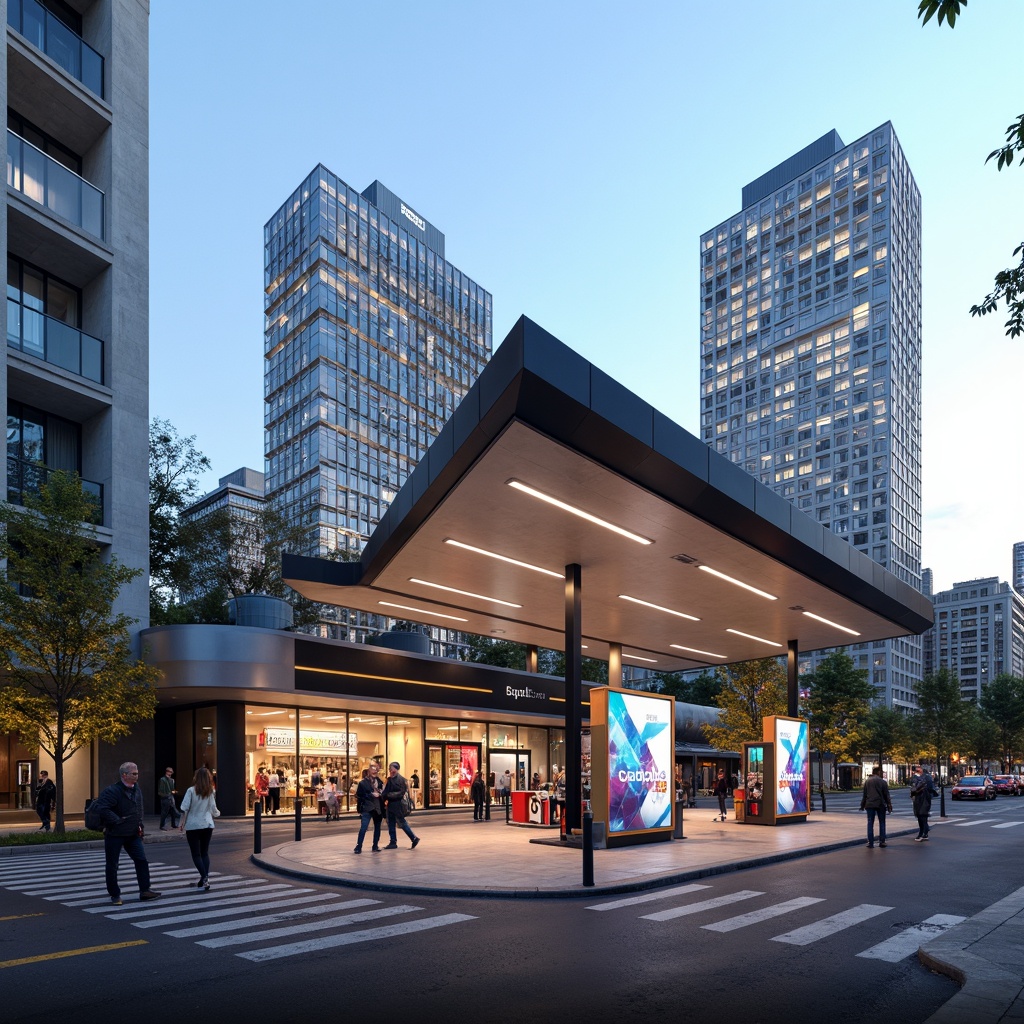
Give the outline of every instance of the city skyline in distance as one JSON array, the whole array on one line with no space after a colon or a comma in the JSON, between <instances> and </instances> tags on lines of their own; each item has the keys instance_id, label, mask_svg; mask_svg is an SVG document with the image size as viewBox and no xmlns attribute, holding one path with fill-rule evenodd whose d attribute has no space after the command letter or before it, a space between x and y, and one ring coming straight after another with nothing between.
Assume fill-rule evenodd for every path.
<instances>
[{"instance_id":1,"label":"city skyline in distance","mask_svg":"<svg viewBox=\"0 0 1024 1024\"><path fill-rule=\"evenodd\" d=\"M694 434L699 435L699 240L702 230L738 209L742 186L830 128L850 140L891 119L921 188L923 209L924 403L922 564L934 570L935 590L991 574L1009 581L1013 543L1024 538L1013 422L1024 365L1024 343L1004 338L1002 311L981 320L967 315L1019 244L1022 171L983 164L1014 115L1015 42L1024 30L1024 8L1009 1L967 11L954 32L918 23L915 3L867 2L856 12L798 1L770 11L750 3L742 20L721 10L654 5L635 23L617 6L566 4L551 12L478 11L463 4L399 5L384 23L373 11L336 11L286 23L276 5L251 3L240 20L228 8L155 4L151 19L151 415L168 419L212 459L204 490L241 465L263 470L263 225L297 181L322 161L359 189L378 178L430 221L444 226L450 257L494 296L494 342L498 345L521 313L529 316ZM972 84L969 100L950 78L950 67ZM198 156L181 161L183 143Z\"/></svg>"}]
</instances>

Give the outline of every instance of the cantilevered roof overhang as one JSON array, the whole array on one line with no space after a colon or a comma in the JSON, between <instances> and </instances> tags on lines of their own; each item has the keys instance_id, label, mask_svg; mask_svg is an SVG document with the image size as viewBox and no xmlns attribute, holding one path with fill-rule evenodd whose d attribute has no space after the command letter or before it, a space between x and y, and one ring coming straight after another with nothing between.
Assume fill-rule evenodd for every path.
<instances>
[{"instance_id":1,"label":"cantilevered roof overhang","mask_svg":"<svg viewBox=\"0 0 1024 1024\"><path fill-rule=\"evenodd\" d=\"M519 320L391 504L356 563L284 555L283 578L308 599L560 651L565 646L565 566L581 565L583 655L607 661L611 645L621 645L623 664L671 672L784 654L793 640L802 652L919 633L933 624L931 604L924 596L790 504L524 317Z\"/></svg>"}]
</instances>

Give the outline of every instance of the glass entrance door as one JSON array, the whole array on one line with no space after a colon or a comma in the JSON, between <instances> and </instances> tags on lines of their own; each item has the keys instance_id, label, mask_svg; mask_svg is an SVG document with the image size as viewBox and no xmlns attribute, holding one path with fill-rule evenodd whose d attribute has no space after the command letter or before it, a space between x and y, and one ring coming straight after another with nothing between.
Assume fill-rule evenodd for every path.
<instances>
[{"instance_id":1,"label":"glass entrance door","mask_svg":"<svg viewBox=\"0 0 1024 1024\"><path fill-rule=\"evenodd\" d=\"M428 777L426 807L466 805L473 803L470 791L473 778L480 767L481 744L470 744L441 742L428 744L427 751Z\"/></svg>"}]
</instances>

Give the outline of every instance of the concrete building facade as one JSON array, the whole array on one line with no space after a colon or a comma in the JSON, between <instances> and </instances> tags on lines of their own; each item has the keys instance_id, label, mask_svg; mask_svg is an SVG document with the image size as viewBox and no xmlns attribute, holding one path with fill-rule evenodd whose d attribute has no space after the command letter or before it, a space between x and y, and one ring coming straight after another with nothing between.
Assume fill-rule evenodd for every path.
<instances>
[{"instance_id":1,"label":"concrete building facade","mask_svg":"<svg viewBox=\"0 0 1024 1024\"><path fill-rule=\"evenodd\" d=\"M891 123L885 123L848 146L833 130L743 188L741 210L704 233L700 238L701 363L701 436L709 445L915 589L921 588L921 196ZM919 637L850 645L848 652L890 705L910 708L923 667ZM813 669L817 659L801 654L801 669Z\"/></svg>"},{"instance_id":2,"label":"concrete building facade","mask_svg":"<svg viewBox=\"0 0 1024 1024\"><path fill-rule=\"evenodd\" d=\"M6 457L3 467L6 500L18 505L54 470L76 471L95 500L97 540L124 564L143 570L139 578L121 592L116 609L138 619L138 630L148 626L148 373L149 207L148 2L141 0L0 0L7 34L0 77L9 121L4 143L8 173L0 236L7 255L7 300L2 312L8 342L0 366L0 392L7 411ZM23 780L37 768L11 738L0 737L0 807L15 807L25 796ZM95 773L107 780L119 752L105 746L89 770L72 773L66 805L82 806Z\"/></svg>"}]
</instances>

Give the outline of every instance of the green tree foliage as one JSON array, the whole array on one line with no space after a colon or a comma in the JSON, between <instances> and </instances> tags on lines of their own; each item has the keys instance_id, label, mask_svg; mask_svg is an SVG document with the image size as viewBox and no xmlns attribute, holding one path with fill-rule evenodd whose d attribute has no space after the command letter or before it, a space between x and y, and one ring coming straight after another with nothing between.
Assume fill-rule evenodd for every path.
<instances>
[{"instance_id":1,"label":"green tree foliage","mask_svg":"<svg viewBox=\"0 0 1024 1024\"><path fill-rule=\"evenodd\" d=\"M0 690L0 729L17 734L32 752L42 749L54 760L57 795L56 831L64 833L64 763L79 749L98 738L110 743L130 733L132 723L151 717L155 711L157 670L132 657L129 630L136 620L113 609L121 588L141 575L141 570L122 565L114 556L105 558L90 524L92 505L77 476L54 472L36 497L26 495L25 509L0 503L0 557L6 564L6 574L0 582L0 663L6 674Z\"/></svg>"},{"instance_id":2,"label":"green tree foliage","mask_svg":"<svg viewBox=\"0 0 1024 1024\"><path fill-rule=\"evenodd\" d=\"M466 642L464 653L464 660L479 664L522 671L526 671L526 647L513 642L467 634L464 638Z\"/></svg>"},{"instance_id":3,"label":"green tree foliage","mask_svg":"<svg viewBox=\"0 0 1024 1024\"><path fill-rule=\"evenodd\" d=\"M862 756L877 756L878 765L883 764L887 755L893 760L906 760L909 756L909 739L907 717L899 711L880 703L872 706L857 728L855 737L856 751Z\"/></svg>"},{"instance_id":4,"label":"green tree foliage","mask_svg":"<svg viewBox=\"0 0 1024 1024\"><path fill-rule=\"evenodd\" d=\"M1005 772L1009 772L1015 759L1014 752L1020 753L1022 734L1024 730L1024 679L1003 673L982 688L979 704L983 716L990 721L998 736L999 756Z\"/></svg>"},{"instance_id":5,"label":"green tree foliage","mask_svg":"<svg viewBox=\"0 0 1024 1024\"><path fill-rule=\"evenodd\" d=\"M941 668L937 672L927 675L917 686L918 707L910 716L912 734L918 744L918 749L927 752L929 757L933 755L937 766L964 738L971 706L962 699L958 677L947 668Z\"/></svg>"},{"instance_id":6,"label":"green tree foliage","mask_svg":"<svg viewBox=\"0 0 1024 1024\"><path fill-rule=\"evenodd\" d=\"M762 722L765 717L775 715L786 715L788 710L788 679L785 665L776 659L768 658L718 668L717 672L721 685L718 706L722 711L718 725L703 727L709 743L720 750L741 751L743 742L759 740L763 734Z\"/></svg>"},{"instance_id":7,"label":"green tree foliage","mask_svg":"<svg viewBox=\"0 0 1024 1024\"><path fill-rule=\"evenodd\" d=\"M803 713L808 718L810 746L817 751L819 766L819 777L823 779L822 768L824 753L833 754L833 764L852 755L857 745L857 729L869 712L872 699L876 697L876 689L868 680L866 671L857 669L852 659L840 649L829 654L819 665L818 670L804 678L804 682L809 688L809 695L804 704Z\"/></svg>"},{"instance_id":8,"label":"green tree foliage","mask_svg":"<svg viewBox=\"0 0 1024 1024\"><path fill-rule=\"evenodd\" d=\"M718 706L718 699L723 685L717 674L709 670L705 670L690 680L681 673L660 673L657 677L657 692L672 695L679 701L704 706Z\"/></svg>"},{"instance_id":9,"label":"green tree foliage","mask_svg":"<svg viewBox=\"0 0 1024 1024\"><path fill-rule=\"evenodd\" d=\"M150 607L150 618L153 625L177 621L191 621L176 606L181 591L192 590L207 592L213 589L205 580L197 579L196 571L212 562L208 549L211 539L205 530L182 519L180 513L200 495L198 475L210 469L210 460L196 448L194 435L183 439L169 421L154 418L150 424L149 445Z\"/></svg>"},{"instance_id":10,"label":"green tree foliage","mask_svg":"<svg viewBox=\"0 0 1024 1024\"><path fill-rule=\"evenodd\" d=\"M1013 257L1020 257L1020 263L997 273L994 280L995 287L981 302L971 307L970 312L972 316L983 316L996 311L1001 300L1005 303L1009 316L1004 326L1008 337L1015 338L1024 333L1024 241L1013 252ZM1024 154L1024 114L1006 128L1005 142L988 155L986 162L994 160L999 171L1012 165L1016 154ZM935 16L938 25L946 24L950 29L954 28L957 18L967 6L967 0L919 0L918 15L924 25Z\"/></svg>"},{"instance_id":11,"label":"green tree foliage","mask_svg":"<svg viewBox=\"0 0 1024 1024\"><path fill-rule=\"evenodd\" d=\"M993 762L1001 761L1001 740L999 727L977 706L969 703L965 714L960 751L962 761L965 757L978 766L979 770L990 770L997 773L989 767Z\"/></svg>"}]
</instances>

